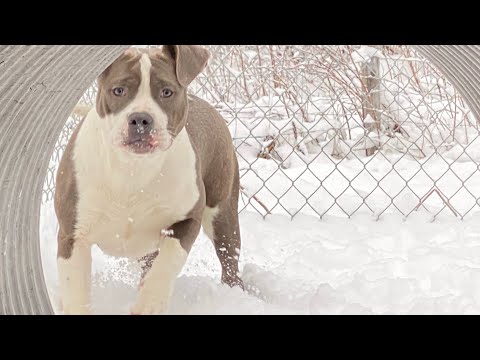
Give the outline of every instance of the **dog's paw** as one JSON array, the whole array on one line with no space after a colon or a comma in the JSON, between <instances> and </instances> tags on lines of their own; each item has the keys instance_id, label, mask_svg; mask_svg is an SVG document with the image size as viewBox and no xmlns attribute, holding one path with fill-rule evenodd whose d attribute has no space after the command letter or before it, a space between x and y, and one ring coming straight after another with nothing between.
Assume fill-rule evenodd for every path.
<instances>
[{"instance_id":1,"label":"dog's paw","mask_svg":"<svg viewBox=\"0 0 480 360\"><path fill-rule=\"evenodd\" d=\"M231 276L226 275L222 276L222 283L227 285L232 288L237 287L244 291L245 289L244 284L241 278L237 276Z\"/></svg>"},{"instance_id":2,"label":"dog's paw","mask_svg":"<svg viewBox=\"0 0 480 360\"><path fill-rule=\"evenodd\" d=\"M136 303L131 307L130 312L131 315L163 315L167 314L168 306L168 301L164 300L154 299L148 299L146 302L142 299L138 299Z\"/></svg>"},{"instance_id":3,"label":"dog's paw","mask_svg":"<svg viewBox=\"0 0 480 360\"><path fill-rule=\"evenodd\" d=\"M92 314L91 310L89 306L61 306L63 307L62 311L64 315L90 315Z\"/></svg>"},{"instance_id":4,"label":"dog's paw","mask_svg":"<svg viewBox=\"0 0 480 360\"><path fill-rule=\"evenodd\" d=\"M162 291L159 289L149 289L147 284L142 284L138 297L134 305L131 307L130 312L131 315L162 315L167 314L168 309L169 305L169 295L162 295Z\"/></svg>"}]
</instances>

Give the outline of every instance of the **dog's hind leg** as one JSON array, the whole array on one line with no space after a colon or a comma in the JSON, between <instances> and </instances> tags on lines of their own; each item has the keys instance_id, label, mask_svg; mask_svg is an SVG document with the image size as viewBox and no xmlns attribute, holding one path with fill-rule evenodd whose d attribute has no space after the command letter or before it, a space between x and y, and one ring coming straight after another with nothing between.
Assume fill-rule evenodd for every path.
<instances>
[{"instance_id":1,"label":"dog's hind leg","mask_svg":"<svg viewBox=\"0 0 480 360\"><path fill-rule=\"evenodd\" d=\"M222 282L232 287L237 286L244 289L243 283L239 275L239 270L238 265L241 246L241 240L238 213L238 194L235 190L228 199L222 201L214 208L206 208L203 216L202 223L204 231L213 243L222 268ZM238 176L235 182L238 183ZM235 186L234 189L239 187Z\"/></svg>"}]
</instances>

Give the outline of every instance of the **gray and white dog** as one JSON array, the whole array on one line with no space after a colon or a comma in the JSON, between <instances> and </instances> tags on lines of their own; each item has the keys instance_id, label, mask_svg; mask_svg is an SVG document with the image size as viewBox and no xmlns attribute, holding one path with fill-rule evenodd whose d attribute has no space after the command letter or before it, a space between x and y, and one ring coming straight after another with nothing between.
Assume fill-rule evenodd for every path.
<instances>
[{"instance_id":1,"label":"gray and white dog","mask_svg":"<svg viewBox=\"0 0 480 360\"><path fill-rule=\"evenodd\" d=\"M61 304L65 314L91 314L90 299L91 273L91 247L95 244L107 254L119 257L137 258L150 257L150 262L141 282L137 299L131 310L132 314L167 314L176 279L182 268L202 226L214 245L222 268L222 282L231 286L244 286L237 272L241 241L237 210L239 191L239 171L231 136L224 120L218 112L205 101L187 94L188 85L206 68L209 57L208 50L192 45L166 45L155 49L129 48L99 76L96 106L89 111L69 141L58 169L55 199L55 209L59 223L58 242L58 264Z\"/></svg>"}]
</instances>

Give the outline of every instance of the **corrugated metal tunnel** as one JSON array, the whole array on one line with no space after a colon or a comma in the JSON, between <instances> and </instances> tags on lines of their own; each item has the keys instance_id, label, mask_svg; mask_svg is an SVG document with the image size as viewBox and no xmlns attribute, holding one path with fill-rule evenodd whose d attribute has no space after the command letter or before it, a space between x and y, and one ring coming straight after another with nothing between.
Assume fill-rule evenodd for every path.
<instances>
[{"instance_id":1,"label":"corrugated metal tunnel","mask_svg":"<svg viewBox=\"0 0 480 360\"><path fill-rule=\"evenodd\" d=\"M72 109L94 80L127 46L13 46L0 45L0 314L53 314L44 281L39 248L39 219L44 179L54 145ZM429 60L449 79L466 101L476 119L480 118L480 46L414 46L416 50Z\"/></svg>"}]
</instances>

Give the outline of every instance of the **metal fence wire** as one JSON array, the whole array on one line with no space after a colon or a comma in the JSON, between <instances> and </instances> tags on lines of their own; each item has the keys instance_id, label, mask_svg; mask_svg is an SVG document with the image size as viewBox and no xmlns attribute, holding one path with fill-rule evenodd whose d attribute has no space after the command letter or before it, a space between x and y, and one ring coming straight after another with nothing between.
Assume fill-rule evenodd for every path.
<instances>
[{"instance_id":1,"label":"metal fence wire","mask_svg":"<svg viewBox=\"0 0 480 360\"><path fill-rule=\"evenodd\" d=\"M315 214L321 218L327 214L350 217L357 212L367 212L379 217L385 213L396 212L406 217L418 209L429 212L434 219L443 211L462 219L480 208L480 147L478 123L450 82L426 60L408 46L255 46L207 46L212 56L209 65L191 86L190 91L213 104L224 117L231 131L240 164L241 180L240 212L246 209L257 211L264 216L274 213L283 213L293 218L300 213ZM79 118L71 115L55 147L45 184L44 201L50 201L54 194L56 169L63 150ZM90 105L94 103L96 90L94 85L86 93L81 101Z\"/></svg>"}]
</instances>

